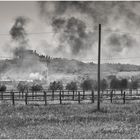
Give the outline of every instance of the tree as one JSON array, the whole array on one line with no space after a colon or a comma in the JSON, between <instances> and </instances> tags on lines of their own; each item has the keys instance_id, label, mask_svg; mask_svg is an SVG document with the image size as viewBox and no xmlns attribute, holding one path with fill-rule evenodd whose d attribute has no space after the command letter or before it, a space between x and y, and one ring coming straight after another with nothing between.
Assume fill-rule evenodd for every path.
<instances>
[{"instance_id":1,"label":"tree","mask_svg":"<svg viewBox=\"0 0 140 140\"><path fill-rule=\"evenodd\" d=\"M138 81L136 80L131 81L131 82L130 86L131 84L131 89L137 89L138 87Z\"/></svg>"},{"instance_id":2,"label":"tree","mask_svg":"<svg viewBox=\"0 0 140 140\"><path fill-rule=\"evenodd\" d=\"M122 89L126 89L128 87L128 83L127 79L122 79L120 82L120 88Z\"/></svg>"},{"instance_id":3,"label":"tree","mask_svg":"<svg viewBox=\"0 0 140 140\"><path fill-rule=\"evenodd\" d=\"M1 85L0 86L0 92L5 92L7 87L3 84Z\"/></svg>"},{"instance_id":4,"label":"tree","mask_svg":"<svg viewBox=\"0 0 140 140\"><path fill-rule=\"evenodd\" d=\"M33 84L31 87L31 89L32 93L37 92L42 90L43 88L41 84Z\"/></svg>"},{"instance_id":5,"label":"tree","mask_svg":"<svg viewBox=\"0 0 140 140\"><path fill-rule=\"evenodd\" d=\"M81 88L84 90L93 90L95 86L95 81L91 79L88 79L84 80L81 84Z\"/></svg>"},{"instance_id":6,"label":"tree","mask_svg":"<svg viewBox=\"0 0 140 140\"><path fill-rule=\"evenodd\" d=\"M120 87L120 82L117 78L113 78L110 83L110 88L113 89L119 89Z\"/></svg>"},{"instance_id":7,"label":"tree","mask_svg":"<svg viewBox=\"0 0 140 140\"><path fill-rule=\"evenodd\" d=\"M100 86L102 91L103 91L108 87L108 83L107 83L106 79L102 79L104 80L101 80Z\"/></svg>"},{"instance_id":8,"label":"tree","mask_svg":"<svg viewBox=\"0 0 140 140\"><path fill-rule=\"evenodd\" d=\"M57 83L57 89L59 90L63 90L63 83L59 81Z\"/></svg>"},{"instance_id":9,"label":"tree","mask_svg":"<svg viewBox=\"0 0 140 140\"><path fill-rule=\"evenodd\" d=\"M29 88L27 83L23 82L19 82L17 86L18 92L19 90L19 96L21 92L22 94L22 98L25 91L26 92L27 92Z\"/></svg>"},{"instance_id":10,"label":"tree","mask_svg":"<svg viewBox=\"0 0 140 140\"><path fill-rule=\"evenodd\" d=\"M63 86L62 82L58 81L59 82L53 81L55 82L51 82L49 86L49 89L54 91L55 90L63 90Z\"/></svg>"},{"instance_id":11,"label":"tree","mask_svg":"<svg viewBox=\"0 0 140 140\"><path fill-rule=\"evenodd\" d=\"M132 80L131 78L131 80L128 84L130 92L130 94L132 94L132 90L137 90L138 88L139 84L138 86L138 80ZM139 91L137 91L137 92L138 92Z\"/></svg>"},{"instance_id":12,"label":"tree","mask_svg":"<svg viewBox=\"0 0 140 140\"><path fill-rule=\"evenodd\" d=\"M3 100L3 94L6 90L6 86L3 84L1 85L0 83L0 87L1 97Z\"/></svg>"},{"instance_id":13,"label":"tree","mask_svg":"<svg viewBox=\"0 0 140 140\"><path fill-rule=\"evenodd\" d=\"M68 83L66 86L66 89L69 90L77 90L77 83L75 82L70 82L72 83Z\"/></svg>"},{"instance_id":14,"label":"tree","mask_svg":"<svg viewBox=\"0 0 140 140\"><path fill-rule=\"evenodd\" d=\"M28 90L29 87L28 87L27 83L23 82L19 82L17 86L18 91L22 93L23 93Z\"/></svg>"}]
</instances>

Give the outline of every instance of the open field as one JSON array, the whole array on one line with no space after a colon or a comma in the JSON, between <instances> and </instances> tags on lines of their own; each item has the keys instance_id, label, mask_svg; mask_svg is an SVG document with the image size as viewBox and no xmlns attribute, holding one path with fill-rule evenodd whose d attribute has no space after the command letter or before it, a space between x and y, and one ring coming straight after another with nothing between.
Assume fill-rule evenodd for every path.
<instances>
[{"instance_id":1,"label":"open field","mask_svg":"<svg viewBox=\"0 0 140 140\"><path fill-rule=\"evenodd\" d=\"M29 105L25 106L20 104L15 106L13 106L5 101L0 101L0 138L140 138L140 102L126 102L126 104L116 103L110 104L110 102L104 101L101 105L101 110L99 113L96 109L96 102L93 104L79 104L57 105L46 105L48 106L40 105Z\"/></svg>"}]
</instances>

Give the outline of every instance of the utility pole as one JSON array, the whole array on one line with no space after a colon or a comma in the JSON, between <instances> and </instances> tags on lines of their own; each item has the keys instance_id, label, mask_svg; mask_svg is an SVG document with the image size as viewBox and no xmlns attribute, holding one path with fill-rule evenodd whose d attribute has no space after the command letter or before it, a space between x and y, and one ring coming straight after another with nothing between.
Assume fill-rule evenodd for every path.
<instances>
[{"instance_id":1,"label":"utility pole","mask_svg":"<svg viewBox=\"0 0 140 140\"><path fill-rule=\"evenodd\" d=\"M99 24L99 33L98 46L98 97L97 106L97 110L100 110L100 63L101 49L101 24Z\"/></svg>"}]
</instances>

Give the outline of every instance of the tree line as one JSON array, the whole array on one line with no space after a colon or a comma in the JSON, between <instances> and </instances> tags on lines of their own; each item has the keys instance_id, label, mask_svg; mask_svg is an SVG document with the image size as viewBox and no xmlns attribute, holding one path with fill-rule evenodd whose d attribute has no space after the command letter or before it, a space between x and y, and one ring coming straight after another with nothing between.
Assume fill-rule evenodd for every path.
<instances>
[{"instance_id":1,"label":"tree line","mask_svg":"<svg viewBox=\"0 0 140 140\"><path fill-rule=\"evenodd\" d=\"M97 90L98 86L97 81L89 78L88 78L84 80L79 84L75 81L72 81L68 83L64 86L62 82L60 81L55 81L50 83L48 89L51 90L55 91L56 90L64 90L64 89L68 90L72 90L72 91L80 89L87 91L85 90ZM100 85L101 90L102 92L107 89L120 90L131 89L137 89L139 87L138 80L133 80L129 81L126 79L121 79L113 78L109 83L106 79L102 79ZM41 84L35 83L29 86L30 85L26 82L19 82L17 86L17 90L22 93L27 92L29 90L30 90L34 93L35 92L41 91L43 88ZM5 92L7 88L6 85L2 84L0 84L0 92Z\"/></svg>"},{"instance_id":2,"label":"tree line","mask_svg":"<svg viewBox=\"0 0 140 140\"><path fill-rule=\"evenodd\" d=\"M64 87L62 82L58 81L58 82L55 81L50 83L49 88L51 90L64 90L62 89L71 90L75 90L79 89L86 90L97 90L98 88L98 86L97 81L88 78L88 79L83 80L80 84L81 85L76 84L78 83L73 81L69 83L66 83L68 84ZM126 79L121 79L113 78L109 83L106 79L102 79L100 83L100 87L102 91L106 90L107 88L115 90L133 89L137 89L139 87L138 82L138 80L133 80L129 81Z\"/></svg>"}]
</instances>

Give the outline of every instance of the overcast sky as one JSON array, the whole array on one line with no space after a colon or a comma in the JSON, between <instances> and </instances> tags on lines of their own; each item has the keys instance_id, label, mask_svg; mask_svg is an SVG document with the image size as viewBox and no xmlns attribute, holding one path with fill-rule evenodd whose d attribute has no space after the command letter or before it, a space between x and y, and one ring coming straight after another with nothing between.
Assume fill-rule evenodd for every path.
<instances>
[{"instance_id":1,"label":"overcast sky","mask_svg":"<svg viewBox=\"0 0 140 140\"><path fill-rule=\"evenodd\" d=\"M26 2L0 2L0 56L7 57L11 57L14 49L17 47L9 33L13 26L15 25L16 19L18 16L28 19L26 25L23 27L26 33L34 33L26 36L28 40L28 44L26 48L35 50L41 54L47 54L54 57L63 57L71 59L78 59L84 61L90 61L97 62L98 35L98 24L101 23L102 25L102 59L108 59L101 62L115 62L136 64L140 64L140 58L134 59L134 57L140 57L140 2L39 2ZM128 58L126 59L116 59L118 58Z\"/></svg>"}]
</instances>

